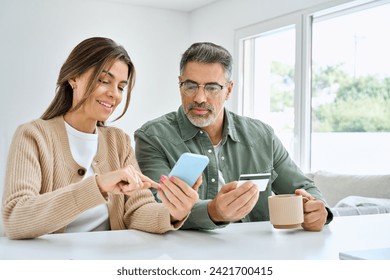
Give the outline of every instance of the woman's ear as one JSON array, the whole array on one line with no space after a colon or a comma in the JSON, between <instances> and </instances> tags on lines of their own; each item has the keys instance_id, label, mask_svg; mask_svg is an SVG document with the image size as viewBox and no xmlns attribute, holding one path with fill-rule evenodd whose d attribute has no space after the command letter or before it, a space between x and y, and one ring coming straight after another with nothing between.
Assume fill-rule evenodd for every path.
<instances>
[{"instance_id":1,"label":"woman's ear","mask_svg":"<svg viewBox=\"0 0 390 280\"><path fill-rule=\"evenodd\" d=\"M74 89L76 88L76 82L75 78L71 78L73 79L69 79L68 82L73 90Z\"/></svg>"}]
</instances>

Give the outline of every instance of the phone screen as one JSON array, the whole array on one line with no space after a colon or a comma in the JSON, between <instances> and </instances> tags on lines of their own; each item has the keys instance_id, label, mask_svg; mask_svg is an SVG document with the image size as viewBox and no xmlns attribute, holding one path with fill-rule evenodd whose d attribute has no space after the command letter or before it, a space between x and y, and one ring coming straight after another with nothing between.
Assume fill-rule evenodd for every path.
<instances>
[{"instance_id":1,"label":"phone screen","mask_svg":"<svg viewBox=\"0 0 390 280\"><path fill-rule=\"evenodd\" d=\"M171 171L169 177L175 176L179 178L185 182L191 187L194 185L197 179L202 173L206 167L209 162L209 158L203 155L191 153L183 153L180 157Z\"/></svg>"}]
</instances>

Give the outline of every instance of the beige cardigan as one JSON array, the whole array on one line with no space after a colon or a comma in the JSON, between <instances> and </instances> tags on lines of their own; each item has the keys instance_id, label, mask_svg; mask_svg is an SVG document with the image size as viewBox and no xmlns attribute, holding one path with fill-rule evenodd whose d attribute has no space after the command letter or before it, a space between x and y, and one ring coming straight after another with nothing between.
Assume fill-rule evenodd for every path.
<instances>
[{"instance_id":1,"label":"beige cardigan","mask_svg":"<svg viewBox=\"0 0 390 280\"><path fill-rule=\"evenodd\" d=\"M110 225L112 230L127 229L136 229L149 232L160 233L176 229L182 225L183 221L174 225L171 224L169 211L160 203L156 203L150 190L141 190L130 196L109 194L103 194L99 191L94 175L82 180L84 168L78 165L72 156L64 123L63 117L57 117L47 121L40 119L20 126L16 131L9 151L3 197L2 212L6 236L12 239L21 239L34 238L47 233L63 233L66 226L82 212L103 203L108 202ZM98 127L98 150L93 162L94 173L103 173L115 170L130 164L138 167L130 141L129 136L119 129L111 127Z\"/></svg>"}]
</instances>

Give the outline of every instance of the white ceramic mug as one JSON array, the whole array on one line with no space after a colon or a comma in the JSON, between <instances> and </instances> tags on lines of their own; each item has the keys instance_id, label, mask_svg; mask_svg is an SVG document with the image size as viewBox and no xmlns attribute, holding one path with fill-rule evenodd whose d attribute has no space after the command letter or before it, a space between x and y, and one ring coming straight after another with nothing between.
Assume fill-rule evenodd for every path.
<instances>
[{"instance_id":1,"label":"white ceramic mug","mask_svg":"<svg viewBox=\"0 0 390 280\"><path fill-rule=\"evenodd\" d=\"M268 197L268 205L269 209L270 221L274 228L279 229L286 229L299 228L304 221L304 217L303 202L305 198L301 195L289 194L284 194L280 195L274 195Z\"/></svg>"}]
</instances>

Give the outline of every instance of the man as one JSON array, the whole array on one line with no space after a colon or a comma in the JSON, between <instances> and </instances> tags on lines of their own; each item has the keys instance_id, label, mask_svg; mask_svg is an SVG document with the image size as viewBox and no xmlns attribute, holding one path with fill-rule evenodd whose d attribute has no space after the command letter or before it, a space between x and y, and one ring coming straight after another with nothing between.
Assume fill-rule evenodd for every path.
<instances>
[{"instance_id":1,"label":"man","mask_svg":"<svg viewBox=\"0 0 390 280\"><path fill-rule=\"evenodd\" d=\"M308 198L304 205L304 230L319 231L332 219L332 214L326 207L323 197L312 181L305 177L292 160L271 127L260 121L236 115L224 108L224 102L230 98L233 86L231 79L232 65L232 57L226 49L212 43L195 43L183 54L180 65L179 83L182 103L177 112L172 112L145 124L135 132L136 155L141 171L151 179L163 181L165 186L176 187L173 182L167 183L166 177L182 153L187 152L208 155L209 163L204 172L202 185L199 189L199 200L194 206L188 219L182 228L193 229L213 229L234 222L269 221L268 204L267 198L273 193L280 194L296 193ZM255 185L250 181L237 188L237 181L241 174L260 173L271 172L270 181L265 191L259 193ZM162 200L174 200L174 197L163 197ZM174 183L179 184L177 179Z\"/></svg>"}]
</instances>

